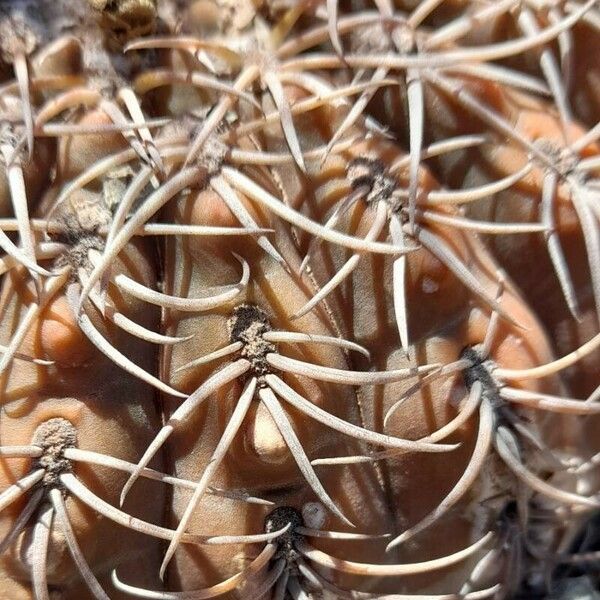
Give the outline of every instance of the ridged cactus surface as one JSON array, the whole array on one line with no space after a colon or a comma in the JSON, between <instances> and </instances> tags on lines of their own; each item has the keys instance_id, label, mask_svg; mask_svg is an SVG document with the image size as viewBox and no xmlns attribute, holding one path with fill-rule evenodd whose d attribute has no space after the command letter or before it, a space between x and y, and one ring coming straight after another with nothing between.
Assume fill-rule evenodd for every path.
<instances>
[{"instance_id":1,"label":"ridged cactus surface","mask_svg":"<svg viewBox=\"0 0 600 600\"><path fill-rule=\"evenodd\" d=\"M598 600L600 593L600 3L587 0L0 0L0 600L242 599L247 600Z\"/></svg>"}]
</instances>

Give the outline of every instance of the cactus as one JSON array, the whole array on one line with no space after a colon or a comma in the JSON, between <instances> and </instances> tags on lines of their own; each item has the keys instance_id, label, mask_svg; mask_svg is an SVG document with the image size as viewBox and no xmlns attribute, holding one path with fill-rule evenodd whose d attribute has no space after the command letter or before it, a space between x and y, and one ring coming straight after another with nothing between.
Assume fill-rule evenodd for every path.
<instances>
[{"instance_id":1,"label":"cactus","mask_svg":"<svg viewBox=\"0 0 600 600\"><path fill-rule=\"evenodd\" d=\"M0 599L176 598L457 600L594 597L600 593L596 515L600 505L598 422L600 410L600 126L600 6L597 0L363 0L0 0L0 316Z\"/></svg>"}]
</instances>

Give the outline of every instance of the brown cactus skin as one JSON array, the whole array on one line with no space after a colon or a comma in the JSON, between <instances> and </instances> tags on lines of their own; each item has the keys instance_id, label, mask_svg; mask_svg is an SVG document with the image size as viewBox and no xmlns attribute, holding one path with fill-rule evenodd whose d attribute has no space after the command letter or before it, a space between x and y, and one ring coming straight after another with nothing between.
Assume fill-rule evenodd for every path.
<instances>
[{"instance_id":1,"label":"brown cactus skin","mask_svg":"<svg viewBox=\"0 0 600 600\"><path fill-rule=\"evenodd\" d=\"M543 236L536 234L513 236L484 236L486 243L498 261L518 286L546 328L553 341L554 351L560 355L573 351L599 327L594 311L587 255L576 213L569 196L569 189L563 184L557 190L555 217L556 229L578 297L585 323L579 327L572 319L555 276ZM517 140L498 140L475 150L470 149L433 159L432 166L441 179L456 189L476 187L515 173L532 161L525 148L520 147ZM467 83L466 87L502 118L519 134L534 143L542 143L558 149L565 147L559 118L552 104L489 83L484 85ZM505 222L535 222L539 219L544 170L537 164L532 171L508 190L499 192L485 200L467 205L467 214L479 220ZM464 109L447 96L427 87L429 140L461 134L485 133L489 127L478 119L464 120L459 117ZM586 397L598 386L594 366L599 358L596 352L566 374L573 394ZM569 126L569 141L573 142L582 137L587 130L581 122L573 121ZM599 156L597 143L590 143L578 153L581 159ZM396 114L395 130L401 136L404 116ZM382 119L383 99L374 105L375 114ZM539 274L539 279L530 277L533 270ZM589 69L585 72L594 77Z\"/></svg>"},{"instance_id":2,"label":"brown cactus skin","mask_svg":"<svg viewBox=\"0 0 600 600\"><path fill-rule=\"evenodd\" d=\"M580 24L575 30L579 33L575 37L575 42L577 46L576 54L575 69L571 91L571 100L575 111L578 118L589 127L594 126L597 121L597 117L600 106L600 81L597 63L591 59L591 55L586 50L596 34L594 29L586 24Z\"/></svg>"},{"instance_id":3,"label":"brown cactus skin","mask_svg":"<svg viewBox=\"0 0 600 600\"><path fill-rule=\"evenodd\" d=\"M490 251L515 282L545 328L555 354L563 355L575 350L599 328L591 288L587 254L576 212L570 199L568 186L560 185L556 193L555 225L581 309L582 319L578 324L569 312L552 266L544 238L536 234L526 234L522 236L483 236ZM475 150L469 150L435 158L431 168L455 189L477 187L514 173L531 161L526 151L513 140L500 140ZM484 86L470 88L514 128L516 132L529 140L561 148L564 144L558 116L550 104L488 83ZM467 205L466 214L478 220L504 222L535 222L539 220L544 171L537 165L533 171L508 190L502 191L485 200ZM454 103L452 99L429 90L430 134L434 139L458 134L485 132L487 126L477 121L459 121L462 108L457 106L451 109L454 118L445 118ZM571 394L586 398L598 387L596 364L600 358L597 350L561 375ZM567 418L562 427L565 432L558 444L589 457L599 450L592 436L580 436L572 419ZM574 121L569 127L569 139L574 142L587 132L583 124ZM598 145L592 142L579 153L581 158L598 157ZM586 421L586 432L596 428L596 416ZM598 483L593 475L588 484L593 487ZM441 102L444 107L444 111L438 111Z\"/></svg>"},{"instance_id":4,"label":"brown cactus skin","mask_svg":"<svg viewBox=\"0 0 600 600\"><path fill-rule=\"evenodd\" d=\"M68 37L60 39L44 48L32 58L32 73L36 76L42 78L75 77L81 73L81 60L80 45L76 38ZM32 209L39 200L44 188L48 183L51 165L55 161L56 143L52 138L39 140L31 160L25 164L23 169L28 200ZM13 214L6 173L3 169L0 175L0 217L7 217ZM13 100L18 103L18 96ZM44 93L40 90L40 94Z\"/></svg>"},{"instance_id":5,"label":"brown cactus skin","mask_svg":"<svg viewBox=\"0 0 600 600\"><path fill-rule=\"evenodd\" d=\"M144 422L149 416L142 411L137 415L131 415L131 410L115 404L114 397L118 394L115 389L104 389L102 395L107 399L103 401L94 396L95 408L91 410L90 392L82 394L79 399L64 397L59 399L44 397L41 409L15 411L14 416L7 418L3 428L3 438L7 444L22 445L23 436L30 434L30 439L38 426L49 419L59 417L68 419L77 429L79 447L110 455L114 446L118 444L121 456L133 460L144 443ZM122 529L97 516L92 510L73 499L66 498L68 515L88 561L99 574L107 573L111 568L128 563L139 544L139 536L124 534ZM49 584L68 593L73 584L79 588L78 573L72 563L63 539L57 536L50 541L50 551L55 558L48 566L47 572ZM109 501L116 502L123 480L122 476L116 477L111 473L82 465L77 465L73 470L83 482ZM160 496L152 486L147 486L131 496L131 511L149 520L160 518L163 507ZM6 555L3 560L3 573L17 580L29 579L27 566L21 563L17 555ZM12 465L3 472L3 488L14 482L29 470L29 464L21 472ZM141 557L150 564L159 557L159 548L155 545L145 544ZM140 583L157 585L155 579L143 569L135 569ZM3 518L3 534L7 532L11 517L16 518L23 506L18 506ZM21 425L18 437L14 435L14 421L17 417ZM27 544L28 534L24 533L21 544ZM146 500L151 494L154 502L149 506ZM103 435L98 435L98 427L102 427ZM106 431L110 426L110 436Z\"/></svg>"},{"instance_id":6,"label":"brown cactus skin","mask_svg":"<svg viewBox=\"0 0 600 600\"><path fill-rule=\"evenodd\" d=\"M42 354L55 363L50 369L17 360L2 377L3 421L1 426L3 445L25 445L30 443L37 427L50 418L66 418L76 429L79 448L134 462L146 446L159 423L159 408L152 388L127 374L92 346L81 331L65 294L71 275L43 311L22 344L22 350L32 356ZM131 533L102 517L76 499L67 496L66 502L69 519L90 566L106 584L110 580L110 570L121 565L141 586L156 587L161 584L156 575L159 563L160 543L139 534ZM85 249L86 238L93 239L93 219L102 217L103 199L101 193L85 191L75 195L53 214L56 219L69 224L71 240L79 240ZM91 148L91 159L101 158L124 146L122 136L88 136L87 144L66 139L59 143L57 173L76 176L90 163L81 160L82 148ZM36 291L19 269L7 275L3 288L2 344L9 341L27 306L35 301ZM157 270L155 248L146 240L139 239L130 244L120 257L115 269L151 287L156 285ZM48 583L68 595L86 594L88 589L79 582L79 572L73 563L62 538L57 533L50 543L50 554L60 556L60 561L48 568ZM111 504L118 505L120 490L127 477L123 473L79 463L73 466L73 472L86 486ZM143 369L152 370L158 359L157 348L134 338L93 315L94 325L122 352L134 357ZM144 482L130 497L125 508L131 514L151 522L161 522L166 502L164 486ZM151 330L156 330L159 323L159 311L127 296L110 294L115 309ZM15 482L32 468L29 461L15 466L15 459L3 460L3 488ZM3 557L3 578L28 579L27 567L14 555ZM61 188L60 178L45 194L36 210L41 217L47 214ZM20 501L2 516L4 535L25 504ZM104 114L98 112L87 115L87 123L107 123ZM50 268L86 258L84 250L81 256L56 260ZM163 461L159 456L153 466L161 470ZM31 534L25 531L21 536L25 545ZM144 565L156 564L156 568L147 569Z\"/></svg>"},{"instance_id":7,"label":"brown cactus skin","mask_svg":"<svg viewBox=\"0 0 600 600\"><path fill-rule=\"evenodd\" d=\"M323 302L329 312L338 315L344 336L359 341L372 352L371 364L380 370L404 368L412 364L449 364L458 359L463 348L483 343L489 320L465 286L428 252L422 249L407 256L407 292L414 319L410 324L410 334L416 345L409 362L397 348L397 339L385 332L395 331L395 321L390 303L391 260L372 256L362 261L349 279ZM463 446L453 453L452 470L444 456L411 454L384 461L381 469L389 504L396 507L396 532L415 524L443 499L461 474L472 452L473 423L449 440L462 442ZM346 152L330 155L323 167L308 165L309 177L304 177L291 169L277 168L278 180L289 205L309 208L311 216L323 222L333 199L341 198L346 167L356 157L376 156L389 166L403 155L393 144L375 138L368 141L359 141ZM491 353L498 363L516 368L547 362L553 356L549 342L538 320L529 309L514 287L510 286L503 299L509 313L522 327L503 322ZM418 439L432 433L455 416L448 406L448 398L462 398L466 393L459 376L415 393L389 421L386 432L403 438ZM423 533L398 555L399 562L409 562L417 553L425 556L442 548L448 554L467 544L472 524L459 510L439 526ZM433 229L470 267L492 295L497 267L483 246L472 236L441 226ZM374 388L370 386L358 390L365 420L374 430L383 431L383 415L413 384L401 382ZM348 258L349 253L324 244L315 251L309 263L317 282L324 285ZM557 447L571 447L575 442L578 428L564 418L555 416L537 423ZM444 586L453 586L463 575L456 569L452 575L444 575L442 586L436 585L433 577L402 579L402 589L437 592ZM560 393L565 387L557 379L539 384L533 382L530 389L550 393ZM340 221L340 230L351 229L366 209L358 206ZM332 136L327 127L337 125L331 110L319 125L326 139ZM424 190L439 187L431 174L422 166L421 178ZM507 475L500 464L488 468L500 482ZM471 510L473 498L465 498L460 505L467 513ZM434 488L438 493L425 496L414 491ZM436 291L427 293L424 282L435 282ZM362 229L356 232L363 237L370 223L363 218ZM452 536L440 535L447 526ZM365 362L359 356L353 364Z\"/></svg>"},{"instance_id":8,"label":"brown cactus skin","mask_svg":"<svg viewBox=\"0 0 600 600\"><path fill-rule=\"evenodd\" d=\"M556 354L565 354L577 348L598 326L594 311L587 255L576 212L570 199L568 186L562 184L557 190L555 217L556 228L584 317L580 327L573 321L555 277L544 239L538 235L510 236L486 236L486 242L497 259L514 280L543 323L552 339ZM464 155L436 161L438 172L455 187L475 187L517 171L529 162L526 151L509 142L485 146L478 152L467 151ZM505 222L533 222L539 218L544 175L541 167L537 167L509 190L499 192L494 197L468 206L468 214L478 219ZM558 118L549 105L515 93L500 90L499 113L529 140L561 148L564 144ZM598 386L593 366L599 358L596 352L565 375L574 394L587 397ZM581 150L581 159L596 157L600 151L597 144L592 143ZM569 135L571 141L577 141L586 131L582 124L572 123ZM533 270L541 275L539 279L529 276Z\"/></svg>"},{"instance_id":9,"label":"brown cactus skin","mask_svg":"<svg viewBox=\"0 0 600 600\"><path fill-rule=\"evenodd\" d=\"M169 270L174 276L167 286L168 293L185 294L192 298L208 287L224 285L239 277L239 263L230 253L237 252L250 263L254 283L217 313L179 319L176 315L166 315L166 326L170 335L186 336L198 331L203 333L163 354L163 364L166 380L178 389L193 391L215 369L212 364L179 374L173 373L174 366L207 354L227 344L229 335L227 322L234 307L246 303L261 307L269 315L273 329L300 331L335 336L335 330L326 315L307 315L296 322L290 321L290 315L307 301L306 287L258 248L240 241L220 240L205 242L200 239L185 244L176 240L166 248L165 264L179 264L182 268ZM219 487L246 489L258 496L299 510L312 499L270 416L264 409L251 410L227 458L223 478L214 482ZM221 434L219 423L225 419L242 388L237 383L208 399L203 410L176 435L168 452L174 461L172 469L179 477L197 478L198 466L206 463ZM386 506L374 470L350 468L341 476L321 477L323 484L350 520L375 533L385 533L392 525L392 518ZM212 549L185 548L178 556L169 576L169 582L184 589L195 589L216 583L234 574L254 556L254 550L241 546ZM261 533L265 517L273 510L268 507L224 507L222 500L206 498L192 529L202 529L207 522L224 534ZM293 376L288 383L310 397L316 405L347 420L360 421L358 405L354 394L344 387L324 384ZM326 428L305 420L301 414L290 413L292 424L308 455L356 453L359 447L341 436L331 436ZM237 222L223 203L210 192L201 192L197 197L181 202L174 208L177 220L184 214L187 222L202 225L234 226ZM347 368L347 360L340 351L314 345L298 354L291 345L285 355L338 368ZM347 558L360 558L365 549L373 556L374 542L351 543L346 550L343 544L318 540L316 545ZM299 264L300 258L282 230L276 242L289 264ZM174 496L174 527L186 506L189 493ZM384 555L380 544L377 561L392 562L394 557ZM186 208L198 204L204 208L197 216ZM339 586L352 588L352 583L340 579Z\"/></svg>"},{"instance_id":10,"label":"brown cactus skin","mask_svg":"<svg viewBox=\"0 0 600 600\"><path fill-rule=\"evenodd\" d=\"M0 493L44 465L44 480L0 511L0 543L36 493L43 501L0 558L0 599L150 598L213 597L276 600L395 597L399 593L449 599L534 597L548 580L597 501L598 471L595 466L597 410L583 399L597 388L599 349L571 361L567 372L553 358L588 347L599 327L594 244L572 202L568 185L579 167L557 154L564 146L561 116L539 66L542 48L555 53L556 37L495 62L458 60L458 67L392 67L383 83L342 95L346 84L369 81L378 65L363 68L358 54L413 60L427 56L426 40L453 20L482 8L467 1L302 1L290 6L271 0L94 0L72 7L61 0L28 14L20 0L13 9L31 20L23 35L16 25L2 41L0 116L6 117L6 137L19 151L34 244L56 254L36 257L15 232L25 232L6 150L0 176L0 217L21 216L1 222L17 249L4 241L10 261L0 263L0 345L10 347L28 310L46 301L0 378ZM596 70L587 48L597 39L598 10L590 5L588 17L567 29L575 45L569 142L586 134L595 124L598 102ZM434 63L445 52L488 52L491 44L527 40L518 28L518 16L533 8L540 29L580 8L522 2L432 51ZM541 231L506 235L477 235L499 223L538 223L547 172L558 174L553 223L580 306L580 322L569 313ZM102 467L43 449L42 456L9 455L13 446L41 447L40 432L58 417L63 438L77 433L76 449L100 453L111 465ZM509 177L529 163L533 169L506 189L461 208L435 200L436 194L472 188ZM360 435L424 444L468 410L471 416L439 443L457 447L393 451ZM414 162L415 148L470 134L486 136L475 145ZM249 367L180 418L183 408L233 361ZM153 225L233 227L266 229L214 236L185 232L150 235ZM134 187L139 169L151 171L109 243L103 242L121 200ZM57 485L88 568L72 560L56 503ZM268 542L178 539L179 534L251 536L271 532L289 521L291 529ZM133 158L72 190L69 186L94 165L121 152ZM321 153L363 93L374 96L326 157ZM216 457L252 380L257 388L225 456ZM477 462L479 470L446 512L421 532L420 521L446 502ZM338 244L324 240L336 203L361 191L332 229L348 236ZM309 312L303 310L355 254L356 268ZM115 313L171 342L149 343L120 329ZM95 497L88 506L52 469L73 474ZM289 40L321 30L300 54L279 52ZM232 294L205 311L184 306L222 290ZM49 506L55 512L46 559L40 543ZM423 142L416 142L419 106L414 79L423 85ZM231 325L242 313L258 328L246 339ZM197 505L190 502L213 463L222 460ZM398 235L415 248L405 254L405 273L398 278ZM189 364L235 341L238 349L204 364ZM307 68L303 60L318 51L331 63L322 70ZM501 393L532 394L542 405L531 409ZM294 393L303 396L320 421L289 402ZM576 160L598 157L597 141L590 140ZM148 481L144 456L154 448L151 466L160 482ZM597 168L579 182L593 196ZM322 462L354 456L374 461L327 465ZM244 575L266 551L270 559L256 574ZM408 314L406 333L399 315L400 288ZM363 14L368 21L348 29L344 18ZM101 512L118 509L125 520L118 525ZM70 271L40 275L26 265L36 261L42 269ZM216 114L222 116L200 145L198 139ZM371 251L348 249L371 235ZM267 341L269 329L287 334L287 341ZM188 174L183 191L169 191L182 175ZM141 214L145 215L124 241L119 238ZM516 74L541 78L510 85ZM543 378L531 373L538 365L549 365ZM31 103L33 124L28 123L24 94ZM452 556L480 540L460 561ZM418 532L401 544L397 537L415 528ZM460 364L451 375L435 369ZM289 391L272 388L278 376ZM302 113L306 100L321 106ZM89 274L98 284L86 295ZM170 118L145 126L144 118ZM54 111L56 97L69 106ZM71 133L47 133L64 125ZM542 161L528 143L546 153Z\"/></svg>"},{"instance_id":11,"label":"brown cactus skin","mask_svg":"<svg viewBox=\"0 0 600 600\"><path fill-rule=\"evenodd\" d=\"M96 350L81 333L65 297L59 293L40 316L38 323L25 340L23 348L32 354L43 353L56 363L50 371L27 363L15 363L2 380L5 417L2 424L2 440L5 445L29 444L38 425L51 418L61 417L70 421L76 429L79 448L135 462L158 424L157 404L149 386L132 378ZM72 498L66 500L70 520L90 565L107 579L111 568L128 563L143 542L143 563L149 565L158 560L160 545L137 534L130 534ZM100 469L79 463L72 470L87 486L107 501L117 505L121 487L126 479L125 475L108 469ZM128 500L127 511L151 522L160 522L165 508L164 489L157 484L143 483ZM117 270L130 273L150 285L155 281L154 251L145 244L135 244L124 254ZM3 288L3 303L8 304L3 321L3 341L10 336L10 328L17 320L23 306L34 298L33 288L20 285L18 273L14 273L11 284ZM96 325L108 335L116 347L135 356L141 366L150 369L157 359L156 350L117 331L106 330L103 322L97 321ZM78 574L60 538L51 543L51 552L62 556L60 563L48 571L49 583L67 591L78 579ZM130 299L122 298L117 308L147 327L157 328L158 312ZM3 488L22 477L30 468L29 463L16 468L13 460L7 462L3 459ZM139 560L127 570L143 585L157 586L155 569L140 568ZM3 571L19 580L27 576L27 569L14 558L7 562L5 556ZM4 530L22 509L22 503L3 516ZM159 457L154 466L160 470L162 465Z\"/></svg>"},{"instance_id":12,"label":"brown cactus skin","mask_svg":"<svg viewBox=\"0 0 600 600\"><path fill-rule=\"evenodd\" d=\"M368 259L366 268L358 267L352 279L353 302L338 289L323 303L330 313L337 315L344 335L360 341L373 352L373 365L380 369L399 368L407 365L407 361L393 352L395 340L384 336L385 331L393 330L395 326L389 306L380 300L389 296L389 290L378 290L379 282L391 279L381 276L384 260ZM322 223L329 205L328 198L337 199L343 195L336 187L353 157L375 155L391 164L399 155L393 146L375 138L372 142L358 142L345 154L332 154L322 168L308 166L309 177L303 176L291 169L275 168L276 178L288 204L303 210ZM475 325L465 326L461 321L462 313L452 314L452 303L446 301L448 314L434 312L426 302L420 285L413 284L409 289L411 305L419 308L440 321L414 319L417 325L427 329L411 331L412 336L424 341L416 346L419 362L452 362L466 345L480 343L484 337L486 321L477 308L466 309L473 315L465 320ZM429 512L437 500L431 499L432 505L425 510L422 495L406 493L399 482L410 481L410 488L423 477L426 481L416 487L431 485L432 477L440 476L434 487L440 491L439 501L447 491L451 481L456 479L471 448L467 447L453 455L458 470L450 474L443 461L435 457L408 456L398 464L386 465L384 479L395 488L389 502L401 508L396 515L401 529L418 520L417 515ZM498 350L498 360L515 365L534 364L548 360L551 355L546 339L537 322L513 290L508 300L513 314L532 331L530 345L525 353L518 348L524 340L517 327L501 333L499 337L512 333ZM427 395L427 403L432 411L425 416L420 408L426 397L417 395L393 421L393 433L401 437L420 438L447 422L447 398L453 383ZM440 296L456 301L456 310L465 311L463 299L468 293L455 278L446 274L438 275L446 269L425 251L409 255L409 279L419 282L426 278L443 281ZM382 415L409 384L390 384L373 394L370 388L361 389L361 404L372 427L380 431ZM326 283L347 258L342 251L323 246L319 247L310 263L313 276L320 282ZM481 246L467 236L461 251L467 256L477 248L477 261L472 260L481 270L481 276L488 276L496 268ZM325 140L331 135L328 131L329 124L335 127L334 113L330 113L311 129L303 120L301 131L307 131L314 137L314 130L323 130ZM429 544L439 550L438 530L417 546L425 556ZM405 582L403 589L436 590L436 586L425 588L423 579ZM455 550L465 541L454 535L445 550ZM364 326L372 321L374 314L384 316L380 328ZM441 320L445 323L441 336L426 340L427 336L439 331ZM282 146L282 141L269 140L269 148L279 150ZM545 387L546 391L557 391L560 387L556 382ZM341 223L342 230L352 222L352 218L344 218ZM404 552L400 557L408 561L413 552ZM457 247L456 232L452 232L452 243ZM467 428L464 432L465 440L472 433ZM425 172L423 178L429 177L430 185L436 184ZM396 476L397 472L403 472L401 479ZM453 533L458 532L453 521ZM372 306L381 307L373 312Z\"/></svg>"}]
</instances>

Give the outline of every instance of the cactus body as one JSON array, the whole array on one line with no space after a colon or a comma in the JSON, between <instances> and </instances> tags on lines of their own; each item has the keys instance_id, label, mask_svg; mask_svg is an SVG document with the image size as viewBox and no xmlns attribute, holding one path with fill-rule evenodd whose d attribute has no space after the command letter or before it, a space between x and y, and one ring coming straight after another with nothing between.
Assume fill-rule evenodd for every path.
<instances>
[{"instance_id":1,"label":"cactus body","mask_svg":"<svg viewBox=\"0 0 600 600\"><path fill-rule=\"evenodd\" d=\"M600 12L597 2L429 0L92 0L81 2L19 0L0 4L0 599L240 598L261 600L354 599L571 599L578 589L599 590L596 512L600 507L598 456L600 328L600 73L597 58Z\"/></svg>"}]
</instances>

